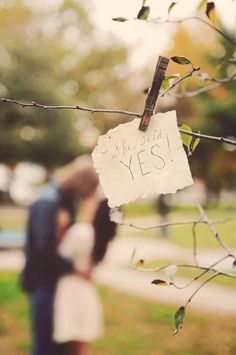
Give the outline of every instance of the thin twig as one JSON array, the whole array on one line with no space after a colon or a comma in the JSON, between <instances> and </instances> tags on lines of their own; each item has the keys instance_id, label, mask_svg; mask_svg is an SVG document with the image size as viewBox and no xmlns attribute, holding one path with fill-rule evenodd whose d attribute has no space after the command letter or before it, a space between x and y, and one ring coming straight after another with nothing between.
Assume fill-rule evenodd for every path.
<instances>
[{"instance_id":1,"label":"thin twig","mask_svg":"<svg viewBox=\"0 0 236 355\"><path fill-rule=\"evenodd\" d=\"M197 203L197 207L202 218L203 218L207 225L209 229L215 238L221 246L229 255L234 257L236 260L236 254L232 253L232 252L229 248L223 241L220 237L218 233L215 229L212 224L212 222L210 222L206 214L206 213L198 201Z\"/></svg>"},{"instance_id":2,"label":"thin twig","mask_svg":"<svg viewBox=\"0 0 236 355\"><path fill-rule=\"evenodd\" d=\"M0 98L0 102L2 103L6 103L19 105L24 108L25 107L36 107L47 110L59 109L76 110L80 110L89 112L94 113L104 113L121 114L133 116L137 117L141 117L142 115L143 114L139 113L127 111L115 109L105 109L91 108L85 107L78 105L69 106L67 105L46 105L38 103L34 101L30 103L21 102L17 100L14 99Z\"/></svg>"},{"instance_id":3,"label":"thin twig","mask_svg":"<svg viewBox=\"0 0 236 355\"><path fill-rule=\"evenodd\" d=\"M208 140L215 141L223 143L225 143L236 146L236 140L226 139L228 138L214 136L202 134L201 133L191 132L184 130L180 128L179 129L180 132L191 136L200 138Z\"/></svg>"},{"instance_id":4,"label":"thin twig","mask_svg":"<svg viewBox=\"0 0 236 355\"><path fill-rule=\"evenodd\" d=\"M168 88L163 92L160 95L158 99L158 100L162 97L163 97L171 90L177 85L181 82L187 78L192 76L193 73L200 70L200 67L191 67L193 68L182 77L177 80Z\"/></svg>"},{"instance_id":5,"label":"thin twig","mask_svg":"<svg viewBox=\"0 0 236 355\"><path fill-rule=\"evenodd\" d=\"M188 305L192 300L195 295L199 292L199 290L209 282L220 275L222 275L222 274L220 271L219 273L215 274L202 283L193 293L189 299L187 301L184 307L186 309Z\"/></svg>"},{"instance_id":6,"label":"thin twig","mask_svg":"<svg viewBox=\"0 0 236 355\"><path fill-rule=\"evenodd\" d=\"M233 257L230 255L226 255L208 267L205 267L197 265L188 265L182 264L176 265L176 266L184 268L192 268L204 270L204 271L199 274L183 286L177 286L173 281L172 285L178 289L184 289L191 285L192 283L196 281L203 276L209 272L219 273L220 271L221 275L226 276L232 278L236 278L236 275L234 274L229 273L221 271L214 269L214 266L218 265L220 263L230 257Z\"/></svg>"},{"instance_id":7,"label":"thin twig","mask_svg":"<svg viewBox=\"0 0 236 355\"><path fill-rule=\"evenodd\" d=\"M193 258L195 265L199 266L197 265L199 265L197 259L197 240L196 231L196 227L198 223L197 221L196 223L194 223L192 227L193 243Z\"/></svg>"},{"instance_id":8,"label":"thin twig","mask_svg":"<svg viewBox=\"0 0 236 355\"><path fill-rule=\"evenodd\" d=\"M86 111L93 113L97 113L95 112L101 113L120 114L132 116L140 118L142 117L142 113L120 110L89 108L78 105L72 106L63 105L55 106L50 106L38 103L34 101L30 103L21 102L17 100L14 99L0 98L0 103L4 104L5 103L18 105L24 108L25 107L34 107L43 109L47 110L60 109L79 110ZM236 146L236 141L232 140L222 137L218 137L192 132L186 131L182 129L179 129L180 132L194 137L198 137L204 139L225 143Z\"/></svg>"},{"instance_id":9,"label":"thin twig","mask_svg":"<svg viewBox=\"0 0 236 355\"><path fill-rule=\"evenodd\" d=\"M201 218L200 219L192 221L184 221L176 222L162 223L158 225L153 226L143 227L135 225L132 223L124 223L126 222L119 223L119 225L124 226L130 227L136 229L145 231L148 230L159 229L159 228L175 226L180 225L193 225L197 223L198 224L205 224L209 223ZM215 221L211 223L213 224L222 224L227 222L232 219L227 219L220 221Z\"/></svg>"},{"instance_id":10,"label":"thin twig","mask_svg":"<svg viewBox=\"0 0 236 355\"><path fill-rule=\"evenodd\" d=\"M205 270L200 274L198 275L187 283L186 285L182 286L177 286L175 283L171 282L172 283L170 284L179 289L183 289L186 288L195 281L201 277L206 273L210 271L216 273L221 273L222 276L225 276L231 278L236 278L236 274L229 273L227 272L214 269L214 265L215 266L220 263L227 258L232 257L231 255L226 255L219 260L215 262L215 263L208 267L206 267L198 265L186 264L174 264L172 263L166 264L160 267L150 268L146 268L137 266L134 264L129 266L132 268L138 271L150 273L157 273L161 271L165 270L171 266L175 266L178 268L187 268L192 269Z\"/></svg>"},{"instance_id":11,"label":"thin twig","mask_svg":"<svg viewBox=\"0 0 236 355\"><path fill-rule=\"evenodd\" d=\"M191 91L187 91L180 93L176 93L170 96L173 96L177 98L190 97L194 97L199 95L205 92L212 90L221 86L224 85L231 83L233 81L235 81L236 74L233 75L235 76L227 78L223 80L216 79L212 78L211 81L214 82L210 84L200 88L196 90ZM210 81L210 79L207 80Z\"/></svg>"},{"instance_id":12,"label":"thin twig","mask_svg":"<svg viewBox=\"0 0 236 355\"><path fill-rule=\"evenodd\" d=\"M235 40L219 29L213 25L209 22L197 16L191 16L185 18L173 20L167 19L150 19L146 21L151 22L155 24L170 24L188 22L186 21L195 20L201 22L212 29L218 33L224 38L231 43L231 44L236 45L236 40Z\"/></svg>"}]
</instances>

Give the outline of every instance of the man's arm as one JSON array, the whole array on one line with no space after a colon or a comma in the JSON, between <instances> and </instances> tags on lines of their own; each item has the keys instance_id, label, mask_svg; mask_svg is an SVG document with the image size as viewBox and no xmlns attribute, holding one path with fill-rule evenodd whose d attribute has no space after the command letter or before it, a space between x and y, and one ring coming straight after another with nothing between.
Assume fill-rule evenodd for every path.
<instances>
[{"instance_id":1,"label":"man's arm","mask_svg":"<svg viewBox=\"0 0 236 355\"><path fill-rule=\"evenodd\" d=\"M37 200L31 208L29 219L28 233L29 233L28 253L30 258L35 258L35 262L38 270L48 274L49 277L56 278L73 270L73 266L70 261L58 254L57 249L57 234L62 232L62 226L59 226L58 217L58 207L53 201L43 200Z\"/></svg>"}]
</instances>

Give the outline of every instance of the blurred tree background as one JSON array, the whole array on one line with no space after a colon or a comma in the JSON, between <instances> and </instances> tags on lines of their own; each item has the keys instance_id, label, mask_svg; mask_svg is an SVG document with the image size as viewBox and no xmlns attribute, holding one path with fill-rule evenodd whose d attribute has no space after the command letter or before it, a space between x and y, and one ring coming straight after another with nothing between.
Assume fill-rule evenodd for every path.
<instances>
[{"instance_id":1,"label":"blurred tree background","mask_svg":"<svg viewBox=\"0 0 236 355\"><path fill-rule=\"evenodd\" d=\"M27 102L34 101L48 105L73 105L78 104L90 107L130 107L130 102L136 103L135 93L128 81L131 75L130 70L126 67L127 49L116 41L112 46L113 37L105 44L102 38L96 37L95 29L89 17L91 9L89 4L85 1L68 0L59 2L59 6L49 7L41 7L24 0L20 1L0 1L0 96ZM72 110L53 110L49 111L32 108L24 109L18 106L3 104L0 110L0 162L13 166L20 161L29 161L42 164L49 171L73 158L79 154L89 151L96 142L99 132L103 132L116 123L119 117L109 117L105 114L96 116L96 120L91 119L91 114L84 112Z\"/></svg>"},{"instance_id":2,"label":"blurred tree background","mask_svg":"<svg viewBox=\"0 0 236 355\"><path fill-rule=\"evenodd\" d=\"M145 97L142 92L146 85L150 85L156 60L150 65L134 73L128 61L130 50L113 35L105 36L94 26L92 17L93 5L85 1L67 0L55 2L55 6L44 6L25 0L0 0L0 96L19 100L25 102L35 101L47 105L80 105L93 108L115 108L138 112L143 110ZM120 123L132 119L126 116L101 113L94 115L85 111L69 110L47 110L32 108L22 108L16 105L3 104L0 111L0 162L12 167L22 160L42 164L50 172L55 168L67 162L79 154L90 152L96 143L99 134ZM205 134L228 137L236 137L236 125L235 120L236 104L235 100L236 80L226 85L190 98L170 96L163 99L158 105L158 109L164 111L171 109L177 109L179 123L187 123L195 130ZM189 57L194 65L201 67L201 72L207 72L210 77L225 78L235 71L235 64L229 61L233 54L235 48L210 28L196 24L189 24L177 26L171 49L166 51L165 56L181 55ZM218 196L222 188L236 188L236 152L234 148L209 141L202 140L190 161L193 176L202 179L206 186L209 198ZM195 75L177 87L177 94L194 90L208 84L203 74L202 80ZM185 73L188 67L170 63L168 69L168 73Z\"/></svg>"},{"instance_id":3,"label":"blurred tree background","mask_svg":"<svg viewBox=\"0 0 236 355\"><path fill-rule=\"evenodd\" d=\"M167 56L172 56L178 53L191 59L193 65L201 68L201 75L186 79L177 89L177 94L190 93L204 86L209 85L208 78L224 79L231 76L235 72L236 66L232 61L235 49L235 46L231 44L209 28L198 26L193 32L190 25L179 28L175 35L173 48L167 54ZM234 80L225 85L220 86L192 97L181 97L174 102L174 107L176 108L179 119L179 123L185 123L191 126L194 131L199 131L203 134L236 139L236 122L235 118L236 106L235 96L236 94L236 81ZM214 142L202 139L196 150L189 159L193 176L202 180L205 183L207 202L218 201L222 189L234 189L236 186L236 151L235 147L226 144L222 145ZM178 68L175 63L170 63L169 69L173 73L177 71L182 75L186 71L186 67ZM227 33L226 29L222 28L223 32Z\"/></svg>"}]
</instances>

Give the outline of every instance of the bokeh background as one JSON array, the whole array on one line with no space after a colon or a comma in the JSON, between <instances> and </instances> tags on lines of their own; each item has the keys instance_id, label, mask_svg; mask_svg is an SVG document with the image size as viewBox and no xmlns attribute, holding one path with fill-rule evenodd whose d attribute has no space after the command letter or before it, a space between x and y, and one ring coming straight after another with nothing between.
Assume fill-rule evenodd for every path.
<instances>
[{"instance_id":1,"label":"bokeh background","mask_svg":"<svg viewBox=\"0 0 236 355\"><path fill-rule=\"evenodd\" d=\"M235 47L210 28L195 21L187 21L183 24L168 24L157 25L135 19L142 4L139 0L120 1L114 4L106 0L89 1L65 0L47 0L35 2L24 0L0 0L0 97L16 99L22 102L35 102L46 105L80 105L93 108L120 109L142 113L146 97L145 90L150 84L158 55L182 55L190 58L194 66L201 67L201 77L194 76L184 81L172 94L159 101L158 111L177 110L178 122L188 124L193 130L212 135L236 139L236 84L235 80L225 85L192 97L183 97L183 93L194 91L208 84L205 73L214 78L222 79L235 73L235 63L227 59L234 57ZM133 249L137 247L136 260L143 259L151 265L191 261L193 243L191 226L178 226L160 230L138 231L133 228L120 226L118 237L111 247L105 262L97 272L98 289L104 302L107 331L107 336L92 345L94 354L139 354L236 354L235 327L235 280L218 279L199 293L188 312L182 332L176 338L172 337L173 320L176 309L183 304L190 293L180 292L167 287L164 291L149 285L154 275L141 275L136 271L131 271L128 266ZM18 287L18 275L23 263L24 228L27 216L27 207L36 195L39 188L50 179L52 172L78 155L91 152L97 142L98 136L118 124L132 120L129 116L104 113L93 113L77 110L46 110L34 107L22 107L8 103L0 103L0 331L0 354L25 355L30 345L28 310L27 300ZM195 202L196 198L204 205L210 218L214 220L222 220L235 217L236 185L236 151L234 146L202 140L189 160L195 183L193 187L161 199L155 197L129 204L123 208L125 221L144 227L152 226L164 221L190 221L199 218ZM221 255L216 242L205 226L198 226L199 255L202 263L208 264ZM217 26L232 36L235 29L235 5L232 0L216 1ZM216 227L224 240L232 248L236 247L236 227L234 219ZM171 19L195 15L199 1L181 1L171 14ZM166 17L170 1L149 1L152 17ZM170 63L167 73L183 75L190 67ZM183 281L195 276L187 270L178 272L179 279ZM112 21L114 17L123 16L130 19L123 23ZM229 270L232 265L224 264L225 269ZM203 11L199 16L207 19Z\"/></svg>"}]
</instances>

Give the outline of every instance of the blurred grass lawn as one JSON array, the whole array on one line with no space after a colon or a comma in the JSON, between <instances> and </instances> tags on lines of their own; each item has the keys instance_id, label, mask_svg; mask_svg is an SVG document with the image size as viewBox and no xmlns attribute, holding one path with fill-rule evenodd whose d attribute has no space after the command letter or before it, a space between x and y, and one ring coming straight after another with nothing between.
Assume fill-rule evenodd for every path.
<instances>
[{"instance_id":1,"label":"blurred grass lawn","mask_svg":"<svg viewBox=\"0 0 236 355\"><path fill-rule=\"evenodd\" d=\"M135 297L119 293L100 286L98 289L104 305L106 326L106 336L100 340L92 344L92 354L97 355L164 355L168 354L185 355L232 355L236 353L236 318L196 312L190 308L186 316L184 327L177 336L172 337L173 319L176 308L145 301ZM17 285L18 275L14 272L1 271L0 276L0 355L21 355L26 354L30 343L27 299L20 291Z\"/></svg>"}]
</instances>

